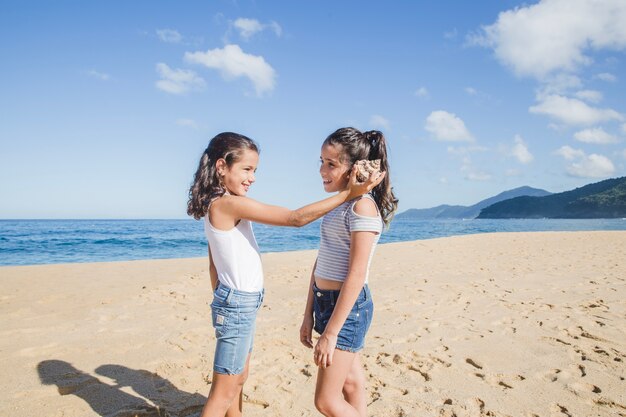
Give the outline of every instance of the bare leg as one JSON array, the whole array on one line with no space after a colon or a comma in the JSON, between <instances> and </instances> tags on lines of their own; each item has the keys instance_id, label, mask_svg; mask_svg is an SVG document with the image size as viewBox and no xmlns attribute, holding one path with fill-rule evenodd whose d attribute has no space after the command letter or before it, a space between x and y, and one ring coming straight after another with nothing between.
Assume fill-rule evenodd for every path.
<instances>
[{"instance_id":1,"label":"bare leg","mask_svg":"<svg viewBox=\"0 0 626 417\"><path fill-rule=\"evenodd\" d=\"M250 353L247 358L246 364L243 372L241 376L242 378L242 382L238 394L227 411L225 417L242 417L243 397L243 386L248 378L249 370Z\"/></svg>"},{"instance_id":2,"label":"bare leg","mask_svg":"<svg viewBox=\"0 0 626 417\"><path fill-rule=\"evenodd\" d=\"M360 359L360 355L356 353L349 372L344 383L343 392L345 400L356 409L361 417L366 417L367 400L366 397L366 381L365 376Z\"/></svg>"},{"instance_id":3,"label":"bare leg","mask_svg":"<svg viewBox=\"0 0 626 417\"><path fill-rule=\"evenodd\" d=\"M356 354L335 349L333 358L333 362L331 366L327 368L318 368L318 373L315 396L315 406L325 417L361 417L358 410L344 399L343 390L344 384L353 364Z\"/></svg>"},{"instance_id":4,"label":"bare leg","mask_svg":"<svg viewBox=\"0 0 626 417\"><path fill-rule=\"evenodd\" d=\"M200 417L241 417L242 393L243 385L248 374L249 359L249 355L243 373L236 375L230 375L213 373L213 378L209 395L201 414Z\"/></svg>"}]
</instances>

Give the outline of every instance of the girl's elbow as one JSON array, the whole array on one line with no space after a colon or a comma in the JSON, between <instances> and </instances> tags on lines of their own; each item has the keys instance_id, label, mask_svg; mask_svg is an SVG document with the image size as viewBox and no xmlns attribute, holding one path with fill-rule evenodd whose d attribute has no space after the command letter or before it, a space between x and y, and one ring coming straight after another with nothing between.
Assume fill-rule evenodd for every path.
<instances>
[{"instance_id":1,"label":"girl's elbow","mask_svg":"<svg viewBox=\"0 0 626 417\"><path fill-rule=\"evenodd\" d=\"M304 226L308 223L304 217L300 213L296 211L292 211L290 214L288 221L288 225L292 227L300 227Z\"/></svg>"}]
</instances>

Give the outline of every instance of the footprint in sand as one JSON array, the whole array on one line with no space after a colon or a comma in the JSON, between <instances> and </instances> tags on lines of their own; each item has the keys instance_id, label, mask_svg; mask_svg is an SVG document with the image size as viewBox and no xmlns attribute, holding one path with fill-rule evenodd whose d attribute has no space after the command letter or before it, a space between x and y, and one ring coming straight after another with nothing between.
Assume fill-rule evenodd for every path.
<instances>
[{"instance_id":1,"label":"footprint in sand","mask_svg":"<svg viewBox=\"0 0 626 417\"><path fill-rule=\"evenodd\" d=\"M567 346L571 346L572 344L563 340L559 338L547 337L543 337L544 340L547 340L559 343Z\"/></svg>"},{"instance_id":2,"label":"footprint in sand","mask_svg":"<svg viewBox=\"0 0 626 417\"><path fill-rule=\"evenodd\" d=\"M616 415L622 416L626 415L626 405L618 403L609 398L601 397L600 398L594 399L593 402L598 405L607 407L616 411L620 409L619 414Z\"/></svg>"},{"instance_id":3,"label":"footprint in sand","mask_svg":"<svg viewBox=\"0 0 626 417\"><path fill-rule=\"evenodd\" d=\"M308 368L310 367L309 365L305 365L305 368L302 368L300 371L301 373L307 377L311 377L312 375L312 374Z\"/></svg>"},{"instance_id":4,"label":"footprint in sand","mask_svg":"<svg viewBox=\"0 0 626 417\"><path fill-rule=\"evenodd\" d=\"M505 389L505 390L514 388L513 382L509 380L513 379L517 381L522 381L526 379L523 375L516 375L512 378L507 376L503 374L490 374L474 373L475 376L481 379L486 382L490 385L494 387Z\"/></svg>"},{"instance_id":5,"label":"footprint in sand","mask_svg":"<svg viewBox=\"0 0 626 417\"><path fill-rule=\"evenodd\" d=\"M541 373L535 375L539 378L549 382L564 381L570 380L572 378L572 374L566 371L559 369L551 369L551 370Z\"/></svg>"},{"instance_id":6,"label":"footprint in sand","mask_svg":"<svg viewBox=\"0 0 626 417\"><path fill-rule=\"evenodd\" d=\"M602 392L600 388L595 385L587 383L581 382L573 382L575 383L568 384L567 387L570 391L579 396L583 396L587 394L592 393L598 394Z\"/></svg>"},{"instance_id":7,"label":"footprint in sand","mask_svg":"<svg viewBox=\"0 0 626 417\"><path fill-rule=\"evenodd\" d=\"M478 363L474 360L470 358L466 358L465 362L478 369L483 369L483 367L482 365Z\"/></svg>"},{"instance_id":8,"label":"footprint in sand","mask_svg":"<svg viewBox=\"0 0 626 417\"><path fill-rule=\"evenodd\" d=\"M426 372L425 372L418 368L412 365L408 365L408 370L416 372L421 375L424 379L425 382L429 382L431 379L430 375Z\"/></svg>"},{"instance_id":9,"label":"footprint in sand","mask_svg":"<svg viewBox=\"0 0 626 417\"><path fill-rule=\"evenodd\" d=\"M553 417L560 417L565 416L570 417L574 417L568 410L566 407L557 403L553 403L550 407L550 416Z\"/></svg>"},{"instance_id":10,"label":"footprint in sand","mask_svg":"<svg viewBox=\"0 0 626 417\"><path fill-rule=\"evenodd\" d=\"M439 410L439 417L447 416L448 417L467 416L478 417L495 417L495 414L491 411L485 410L485 403L481 398L475 397L466 400L464 404L456 402L449 398L444 398L442 406Z\"/></svg>"},{"instance_id":11,"label":"footprint in sand","mask_svg":"<svg viewBox=\"0 0 626 417\"><path fill-rule=\"evenodd\" d=\"M252 398L247 395L244 392L243 396L243 400L245 404L250 404L262 407L264 409L268 408L270 405L270 403L266 401L259 399Z\"/></svg>"},{"instance_id":12,"label":"footprint in sand","mask_svg":"<svg viewBox=\"0 0 626 417\"><path fill-rule=\"evenodd\" d=\"M626 358L626 355L619 351L619 350L612 348L611 349L611 350L615 356L614 359L614 361L618 362L622 362L623 361L622 358Z\"/></svg>"},{"instance_id":13,"label":"footprint in sand","mask_svg":"<svg viewBox=\"0 0 626 417\"><path fill-rule=\"evenodd\" d=\"M373 403L379 400L381 396L375 387L375 391L374 391L370 393L370 402L366 405L370 406Z\"/></svg>"}]
</instances>

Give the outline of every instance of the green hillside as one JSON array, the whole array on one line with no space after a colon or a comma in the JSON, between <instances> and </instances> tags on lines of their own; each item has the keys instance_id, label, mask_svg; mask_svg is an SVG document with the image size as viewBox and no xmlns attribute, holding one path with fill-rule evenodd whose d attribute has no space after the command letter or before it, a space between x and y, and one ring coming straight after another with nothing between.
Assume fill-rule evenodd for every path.
<instances>
[{"instance_id":1,"label":"green hillside","mask_svg":"<svg viewBox=\"0 0 626 417\"><path fill-rule=\"evenodd\" d=\"M626 217L626 177L621 177L587 185L573 190L542 197L518 197L499 202L484 208L477 218L619 218Z\"/></svg>"}]
</instances>

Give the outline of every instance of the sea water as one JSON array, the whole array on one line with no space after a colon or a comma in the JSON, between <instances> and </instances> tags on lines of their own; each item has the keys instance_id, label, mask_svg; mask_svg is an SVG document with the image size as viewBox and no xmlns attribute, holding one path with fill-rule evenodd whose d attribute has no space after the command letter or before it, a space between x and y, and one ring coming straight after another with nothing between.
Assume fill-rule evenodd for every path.
<instances>
[{"instance_id":1,"label":"sea water","mask_svg":"<svg viewBox=\"0 0 626 417\"><path fill-rule=\"evenodd\" d=\"M203 222L189 219L174 220L0 220L0 265L19 265L176 258L207 256L207 245L203 230ZM417 240L478 233L544 231L626 230L626 219L512 219L432 220L400 218L394 220L387 231L383 232L379 243ZM254 224L255 235L262 252L277 252L318 248L320 220L301 228L289 228Z\"/></svg>"}]
</instances>

